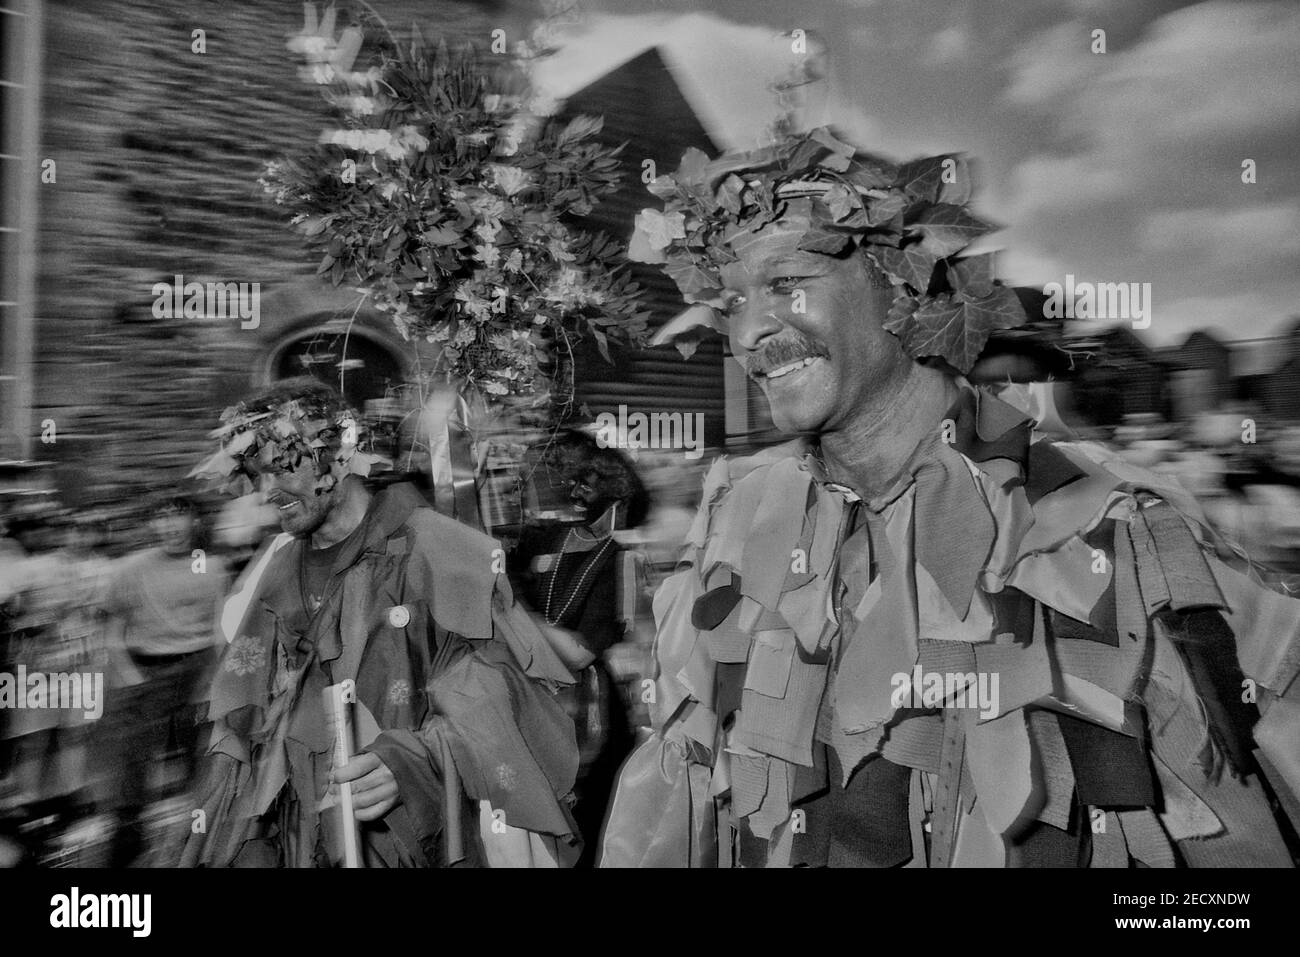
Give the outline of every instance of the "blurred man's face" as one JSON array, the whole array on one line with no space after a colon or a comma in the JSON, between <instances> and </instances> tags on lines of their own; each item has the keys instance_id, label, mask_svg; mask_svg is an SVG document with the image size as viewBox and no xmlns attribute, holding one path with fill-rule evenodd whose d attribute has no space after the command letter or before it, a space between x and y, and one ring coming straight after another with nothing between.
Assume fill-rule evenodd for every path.
<instances>
[{"instance_id":1,"label":"blurred man's face","mask_svg":"<svg viewBox=\"0 0 1300 957\"><path fill-rule=\"evenodd\" d=\"M769 400L775 425L784 432L825 432L844 427L858 411L878 403L901 383L912 362L897 339L881 326L894 294L887 288L874 288L868 265L858 252L844 259L798 250L796 245L810 223L805 216L792 216L732 244L740 262L722 266L727 329L732 351Z\"/></svg>"},{"instance_id":2,"label":"blurred man's face","mask_svg":"<svg viewBox=\"0 0 1300 957\"><path fill-rule=\"evenodd\" d=\"M153 520L154 529L164 549L169 552L176 553L188 551L192 540L193 530L193 516L187 511L169 508L157 515Z\"/></svg>"},{"instance_id":3,"label":"blurred man's face","mask_svg":"<svg viewBox=\"0 0 1300 957\"><path fill-rule=\"evenodd\" d=\"M600 482L598 474L593 470L571 479L570 503L574 514L584 524L588 524L601 518L617 500L602 495L597 489Z\"/></svg>"},{"instance_id":4,"label":"blurred man's face","mask_svg":"<svg viewBox=\"0 0 1300 957\"><path fill-rule=\"evenodd\" d=\"M258 487L264 502L276 508L282 530L297 537L308 537L323 525L337 501L336 494L338 487L317 494L317 475L313 461L305 455L292 471L278 470L265 465L251 464L258 475Z\"/></svg>"}]
</instances>

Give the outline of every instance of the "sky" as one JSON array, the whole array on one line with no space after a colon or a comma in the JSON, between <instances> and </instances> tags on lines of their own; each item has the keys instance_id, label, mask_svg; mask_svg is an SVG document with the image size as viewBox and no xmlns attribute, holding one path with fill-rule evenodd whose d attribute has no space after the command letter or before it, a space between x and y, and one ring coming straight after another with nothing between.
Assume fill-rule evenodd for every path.
<instances>
[{"instance_id":1,"label":"sky","mask_svg":"<svg viewBox=\"0 0 1300 957\"><path fill-rule=\"evenodd\" d=\"M581 18L561 29L560 51L540 69L536 79L559 98L654 45L659 47L684 94L716 141L735 148L756 145L779 110L773 84L797 68L822 74L826 79L800 88L800 119L810 127L829 121L864 148L900 160L941 152L964 151L977 163L976 211L1005 227L972 250L997 249L1000 275L1009 282L1036 286L1064 280L1150 283L1151 325L1141 334L1155 345L1176 344L1194 329L1210 327L1226 341L1278 335L1300 311L1300 2L1131 0L788 0L581 0ZM795 29L808 36L806 55L792 52ZM1256 183L1241 181L1246 159L1254 160ZM1093 52L1095 30L1105 30L1105 53Z\"/></svg>"}]
</instances>

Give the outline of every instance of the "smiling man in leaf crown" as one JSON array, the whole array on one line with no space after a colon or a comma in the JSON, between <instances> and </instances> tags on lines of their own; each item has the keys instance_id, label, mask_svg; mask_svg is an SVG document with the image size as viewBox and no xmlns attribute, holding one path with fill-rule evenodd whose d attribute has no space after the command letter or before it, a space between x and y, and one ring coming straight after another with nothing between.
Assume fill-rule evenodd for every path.
<instances>
[{"instance_id":1,"label":"smiling man in leaf crown","mask_svg":"<svg viewBox=\"0 0 1300 957\"><path fill-rule=\"evenodd\" d=\"M679 570L657 594L655 734L626 762L605 828L603 866L1125 866L1288 865L1292 861L1269 800L1297 788L1292 742L1300 731L1294 678L1300 665L1300 603L1267 591L1248 572L1218 559L1216 539L1185 492L1158 476L1095 459L1095 450L1046 438L1024 414L964 380L992 332L1028 320L1012 290L994 281L991 256L956 255L991 227L968 212L969 168L959 155L897 165L857 152L824 129L711 161L693 149L676 172L649 185L666 207L641 213L630 255L663 265L692 306L660 339L699 323L727 334L733 353L764 391L776 426L798 438L753 456L714 463Z\"/></svg>"},{"instance_id":2,"label":"smiling man in leaf crown","mask_svg":"<svg viewBox=\"0 0 1300 957\"><path fill-rule=\"evenodd\" d=\"M218 433L222 447L195 472L226 476L246 491L255 478L266 501L278 508L283 531L256 556L223 609L221 624L227 644L211 690L211 767L200 797L204 826L190 836L181 862L191 866L337 866L341 854L338 783L350 781L365 866L566 865L577 857L577 833L566 803L578 766L573 726L546 687L574 680L523 609L514 604L497 542L433 511L410 485L399 483L373 495L362 481L371 463L359 420L331 387L307 379L287 381L227 411ZM354 722L361 752L340 767L332 764L333 737L323 697L326 688L349 679L355 682Z\"/></svg>"}]
</instances>

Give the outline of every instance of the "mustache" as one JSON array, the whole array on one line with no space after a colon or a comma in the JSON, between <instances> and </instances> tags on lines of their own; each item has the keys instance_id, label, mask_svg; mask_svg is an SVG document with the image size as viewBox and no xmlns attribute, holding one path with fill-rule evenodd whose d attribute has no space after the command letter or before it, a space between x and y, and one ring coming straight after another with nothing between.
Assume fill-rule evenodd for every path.
<instances>
[{"instance_id":1,"label":"mustache","mask_svg":"<svg viewBox=\"0 0 1300 957\"><path fill-rule=\"evenodd\" d=\"M766 343L761 349L747 357L744 363L748 376L755 379L764 377L772 370L796 361L808 358L830 358L829 352L824 346L801 334L795 334L785 338Z\"/></svg>"}]
</instances>

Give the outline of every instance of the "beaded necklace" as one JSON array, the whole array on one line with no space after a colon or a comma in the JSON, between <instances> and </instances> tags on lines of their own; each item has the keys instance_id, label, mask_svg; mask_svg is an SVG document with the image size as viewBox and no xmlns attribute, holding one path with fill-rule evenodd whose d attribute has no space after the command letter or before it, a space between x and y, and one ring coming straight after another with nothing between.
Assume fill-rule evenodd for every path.
<instances>
[{"instance_id":1,"label":"beaded necklace","mask_svg":"<svg viewBox=\"0 0 1300 957\"><path fill-rule=\"evenodd\" d=\"M564 546L568 544L569 537L574 535L574 529L570 528L561 547L560 554L550 572L550 581L548 585L544 616L547 624L554 626L562 619L577 596L582 593L582 589L587 577L596 566L604 552L613 542L612 536L608 538L586 559L577 581L570 591L569 596L559 613L552 619L551 612L554 587L560 568L560 561L565 553Z\"/></svg>"}]
</instances>

